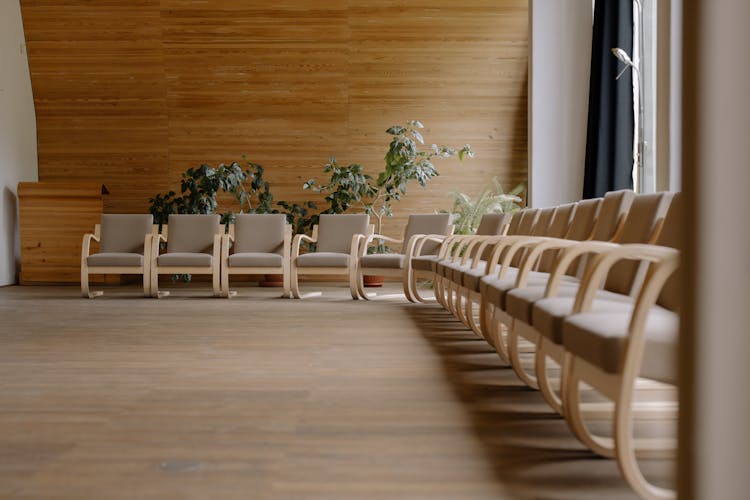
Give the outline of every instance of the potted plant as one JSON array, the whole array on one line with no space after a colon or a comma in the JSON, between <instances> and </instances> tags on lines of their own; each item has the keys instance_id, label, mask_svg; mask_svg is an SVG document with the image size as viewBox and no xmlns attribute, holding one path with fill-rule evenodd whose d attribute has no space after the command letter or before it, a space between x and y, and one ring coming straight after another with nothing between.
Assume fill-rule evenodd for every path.
<instances>
[{"instance_id":1,"label":"potted plant","mask_svg":"<svg viewBox=\"0 0 750 500\"><path fill-rule=\"evenodd\" d=\"M451 211L456 234L473 234L479 225L483 215L490 213L511 213L520 209L519 204L522 200L519 195L525 191L525 183L520 183L506 194L497 178L492 178L493 187L487 187L474 199L467 195L455 190L448 193L455 200Z\"/></svg>"},{"instance_id":2,"label":"potted plant","mask_svg":"<svg viewBox=\"0 0 750 500\"><path fill-rule=\"evenodd\" d=\"M303 188L323 194L330 207L328 213L342 213L350 209L360 209L375 217L376 233L382 235L384 219L393 215L393 205L407 193L407 187L410 182L416 181L424 188L430 180L439 174L432 161L457 156L459 160L475 157L468 143L459 149L442 145L433 144L428 148L424 148L425 142L421 131L425 126L419 120L410 120L404 125L394 125L385 131L392 137L384 159L385 163L383 170L375 177L366 174L360 164L351 164L345 167L338 164L333 157L323 171L332 175L326 184L319 185L314 178L304 183ZM380 240L372 250L376 253L387 253L390 249Z\"/></svg>"}]
</instances>

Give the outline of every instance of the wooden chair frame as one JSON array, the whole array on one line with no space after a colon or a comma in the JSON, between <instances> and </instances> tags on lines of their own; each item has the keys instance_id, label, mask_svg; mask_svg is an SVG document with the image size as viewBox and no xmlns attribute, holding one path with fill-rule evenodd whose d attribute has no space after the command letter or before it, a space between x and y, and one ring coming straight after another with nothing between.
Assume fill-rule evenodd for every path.
<instances>
[{"instance_id":1,"label":"wooden chair frame","mask_svg":"<svg viewBox=\"0 0 750 500\"><path fill-rule=\"evenodd\" d=\"M104 291L90 291L89 284L89 274L139 274L143 276L143 286L144 296L149 297L151 293L150 273L151 267L151 259L150 255L152 238L158 234L158 225L154 225L151 234L144 236L144 245L143 266L89 266L87 260L90 255L90 251L91 241L100 242L101 236L101 225L96 223L94 233L88 233L83 236L82 244L81 265L81 293L84 298L94 298L103 295Z\"/></svg>"},{"instance_id":2,"label":"wooden chair frame","mask_svg":"<svg viewBox=\"0 0 750 500\"><path fill-rule=\"evenodd\" d=\"M318 225L313 226L313 234L310 236L303 234L297 234L293 240L290 261L290 271L291 293L293 298L300 299L320 295L320 292L315 292L303 295L300 290L299 285L299 276L306 275L345 275L349 277L350 292L353 298L358 298L358 291L352 285L355 281L357 266L357 261L350 256L356 255L362 239L374 232L374 224L368 224L368 231L367 235L357 234L353 235L349 253L350 257L348 267L298 267L296 261L300 254L301 242L306 241L312 243L317 243L319 235Z\"/></svg>"},{"instance_id":3,"label":"wooden chair frame","mask_svg":"<svg viewBox=\"0 0 750 500\"><path fill-rule=\"evenodd\" d=\"M283 289L282 298L291 298L290 273L292 229L291 225L285 223L283 243L282 265L277 267L230 267L228 264L230 247L235 238L235 226L230 224L228 232L222 236L221 251L221 296L229 298L237 295L237 291L230 291L229 286L229 275L268 274L282 274L283 278Z\"/></svg>"},{"instance_id":4,"label":"wooden chair frame","mask_svg":"<svg viewBox=\"0 0 750 500\"><path fill-rule=\"evenodd\" d=\"M409 302L417 302L415 292L417 284L417 274L411 268L411 261L422 249L428 241L440 242L451 235L455 229L455 225L448 225L445 234L415 234L406 242L406 228L402 239L397 239L374 233L368 235L360 240L360 244L356 254L352 254L352 258L356 259L356 272L354 276L354 283L350 283L350 289L356 290L358 297L368 300L375 294L368 294L364 288L363 278L365 270L360 264L361 260L366 254L368 248L373 241L377 239L401 245L405 260L402 269L384 267L380 268L366 268L367 275L377 275L397 277L401 278L404 293Z\"/></svg>"},{"instance_id":5,"label":"wooden chair frame","mask_svg":"<svg viewBox=\"0 0 750 500\"><path fill-rule=\"evenodd\" d=\"M614 374L606 372L598 367L564 350L561 375L562 399L562 412L575 435L594 452L606 457L615 457L623 475L632 488L641 496L648 499L676 499L676 492L653 485L646 480L637 463L636 457L673 457L677 445L673 440L655 439L637 441L633 436L633 423L635 418L644 415L675 419L678 411L676 400L642 405L633 402L633 398L638 386L639 376L646 340L645 322L650 308L654 306L665 283L678 268L680 259L678 249L645 244L627 244L597 256L576 298L573 314L589 311L597 290L601 287L614 264L623 259L635 259L650 263L646 279L638 294L632 314L620 370ZM614 403L613 431L614 438L603 437L592 434L585 423L586 409L580 398L580 383L586 383Z\"/></svg>"},{"instance_id":6,"label":"wooden chair frame","mask_svg":"<svg viewBox=\"0 0 750 500\"><path fill-rule=\"evenodd\" d=\"M151 281L151 296L155 298L162 298L170 295L170 291L160 291L158 285L158 278L160 274L195 274L212 275L212 289L214 297L221 297L221 292L220 280L221 278L221 245L222 237L225 232L225 224L219 224L219 232L214 235L214 239L212 247L212 262L211 266L158 266L158 258L160 254L160 242L168 242L168 226L163 224L161 234L156 235L152 238L151 253L151 267L150 271Z\"/></svg>"}]
</instances>

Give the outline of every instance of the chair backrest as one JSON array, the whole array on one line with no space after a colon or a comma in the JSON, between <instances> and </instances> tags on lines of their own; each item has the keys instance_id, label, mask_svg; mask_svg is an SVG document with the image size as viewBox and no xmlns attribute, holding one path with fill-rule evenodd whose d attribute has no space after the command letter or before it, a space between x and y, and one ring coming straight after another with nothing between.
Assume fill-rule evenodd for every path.
<instances>
[{"instance_id":1,"label":"chair backrest","mask_svg":"<svg viewBox=\"0 0 750 500\"><path fill-rule=\"evenodd\" d=\"M418 234L433 234L444 235L447 233L451 220L451 214L447 213L438 213L436 214L417 214L409 216L405 231L403 251L405 250L408 242L411 237ZM423 246L421 251L421 255L432 255L436 254L439 248L439 243L427 241Z\"/></svg>"},{"instance_id":2,"label":"chair backrest","mask_svg":"<svg viewBox=\"0 0 750 500\"><path fill-rule=\"evenodd\" d=\"M558 206L555 210L551 221L544 236L555 238L564 238L568 232L573 217L577 210L577 203L571 203ZM548 272L552 266L558 253L555 249L543 253L539 263L539 271Z\"/></svg>"},{"instance_id":3,"label":"chair backrest","mask_svg":"<svg viewBox=\"0 0 750 500\"><path fill-rule=\"evenodd\" d=\"M602 202L596 221L591 239L598 241L608 241L615 237L623 217L628 211L635 197L635 192L628 190L620 190L606 193Z\"/></svg>"},{"instance_id":4,"label":"chair backrest","mask_svg":"<svg viewBox=\"0 0 750 500\"><path fill-rule=\"evenodd\" d=\"M167 253L179 252L192 253L212 253L214 240L214 236L221 233L220 216L215 214L206 215L200 214L171 214L168 220L168 232Z\"/></svg>"},{"instance_id":5,"label":"chair backrest","mask_svg":"<svg viewBox=\"0 0 750 500\"><path fill-rule=\"evenodd\" d=\"M234 253L272 253L283 254L284 235L286 224L286 216L282 214L240 214L235 217Z\"/></svg>"},{"instance_id":6,"label":"chair backrest","mask_svg":"<svg viewBox=\"0 0 750 500\"><path fill-rule=\"evenodd\" d=\"M533 236L546 236L548 232L550 224L556 211L556 207L549 207L540 210L539 214L530 233Z\"/></svg>"},{"instance_id":7,"label":"chair backrest","mask_svg":"<svg viewBox=\"0 0 750 500\"><path fill-rule=\"evenodd\" d=\"M152 233L153 229L153 216L150 214L103 214L101 218L100 236L100 252L105 253L136 253L143 254L145 236Z\"/></svg>"},{"instance_id":8,"label":"chair backrest","mask_svg":"<svg viewBox=\"0 0 750 500\"><path fill-rule=\"evenodd\" d=\"M504 226L508 224L511 218L511 213L489 213L483 215L475 233L476 235L485 236L493 236L502 234Z\"/></svg>"},{"instance_id":9,"label":"chair backrest","mask_svg":"<svg viewBox=\"0 0 750 500\"><path fill-rule=\"evenodd\" d=\"M519 223L514 234L519 235L530 235L538 216L539 216L540 210L535 208L524 209L521 213Z\"/></svg>"},{"instance_id":10,"label":"chair backrest","mask_svg":"<svg viewBox=\"0 0 750 500\"><path fill-rule=\"evenodd\" d=\"M319 219L318 234L317 251L322 252L349 253L351 249L352 238L356 234L367 234L369 221L369 216L366 214L322 214Z\"/></svg>"},{"instance_id":11,"label":"chair backrest","mask_svg":"<svg viewBox=\"0 0 750 500\"><path fill-rule=\"evenodd\" d=\"M518 234L518 230L520 225L521 220L524 216L524 213L529 209L521 209L511 214L511 218L508 226L508 230L506 234L510 235L514 235Z\"/></svg>"},{"instance_id":12,"label":"chair backrest","mask_svg":"<svg viewBox=\"0 0 750 500\"><path fill-rule=\"evenodd\" d=\"M602 203L602 198L595 198L581 201L577 203L576 209L568 229L565 239L577 241L583 241L590 237L592 234L597 215Z\"/></svg>"},{"instance_id":13,"label":"chair backrest","mask_svg":"<svg viewBox=\"0 0 750 500\"><path fill-rule=\"evenodd\" d=\"M682 246L684 227L683 196L678 192L673 198L663 222L664 222L662 230L656 242L659 245L680 249ZM680 280L680 270L678 269L666 282L658 298L657 303L663 307L673 311L679 311L679 307L682 292Z\"/></svg>"},{"instance_id":14,"label":"chair backrest","mask_svg":"<svg viewBox=\"0 0 750 500\"><path fill-rule=\"evenodd\" d=\"M672 193L662 193L638 194L633 201L622 228L621 236L618 241L625 244L632 243L648 243L659 221L664 217L672 197ZM613 266L608 275L605 285L606 289L617 293L628 294L637 275L640 262L627 260L619 262Z\"/></svg>"}]
</instances>

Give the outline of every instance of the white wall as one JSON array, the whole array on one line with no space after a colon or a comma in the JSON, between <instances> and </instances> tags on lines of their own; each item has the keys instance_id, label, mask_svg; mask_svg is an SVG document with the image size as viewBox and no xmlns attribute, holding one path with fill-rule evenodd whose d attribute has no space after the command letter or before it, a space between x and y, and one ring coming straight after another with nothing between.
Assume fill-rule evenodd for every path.
<instances>
[{"instance_id":1,"label":"white wall","mask_svg":"<svg viewBox=\"0 0 750 500\"><path fill-rule=\"evenodd\" d=\"M1 0L0 5L0 286L15 284L20 251L16 191L18 181L37 181L36 125L33 100L19 0Z\"/></svg>"},{"instance_id":2,"label":"white wall","mask_svg":"<svg viewBox=\"0 0 750 500\"><path fill-rule=\"evenodd\" d=\"M592 29L592 0L531 0L530 4L529 153L529 200L532 207L544 207L578 200L582 197L586 136Z\"/></svg>"}]
</instances>

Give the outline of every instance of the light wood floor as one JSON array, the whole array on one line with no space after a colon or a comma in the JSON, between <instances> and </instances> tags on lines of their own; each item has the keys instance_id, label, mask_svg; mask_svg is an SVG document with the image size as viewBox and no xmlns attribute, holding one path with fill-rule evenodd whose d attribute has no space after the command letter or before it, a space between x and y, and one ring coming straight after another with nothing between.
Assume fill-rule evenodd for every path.
<instances>
[{"instance_id":1,"label":"light wood floor","mask_svg":"<svg viewBox=\"0 0 750 500\"><path fill-rule=\"evenodd\" d=\"M485 343L467 331L436 305L411 305L396 297L367 302L349 300L346 288L326 287L323 297L302 301L275 299L276 290L245 288L232 300L209 298L205 289L187 289L163 300L139 299L136 287L113 288L96 300L80 300L74 287L0 287L0 498L398 498L463 499L486 498L634 498L612 460L597 459L574 440L563 421L550 412L537 392L524 388ZM673 463L656 460L645 467L660 483L670 478Z\"/></svg>"}]
</instances>

